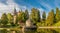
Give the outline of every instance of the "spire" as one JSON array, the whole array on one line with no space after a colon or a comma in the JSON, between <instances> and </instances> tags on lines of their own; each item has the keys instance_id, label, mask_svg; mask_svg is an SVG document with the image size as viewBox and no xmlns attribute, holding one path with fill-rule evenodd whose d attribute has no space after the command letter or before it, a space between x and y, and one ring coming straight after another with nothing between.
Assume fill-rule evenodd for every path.
<instances>
[{"instance_id":1,"label":"spire","mask_svg":"<svg viewBox=\"0 0 60 33\"><path fill-rule=\"evenodd\" d=\"M16 15L17 14L16 9L15 7L14 9L14 15Z\"/></svg>"},{"instance_id":2,"label":"spire","mask_svg":"<svg viewBox=\"0 0 60 33\"><path fill-rule=\"evenodd\" d=\"M22 13L22 8L21 11Z\"/></svg>"}]
</instances>

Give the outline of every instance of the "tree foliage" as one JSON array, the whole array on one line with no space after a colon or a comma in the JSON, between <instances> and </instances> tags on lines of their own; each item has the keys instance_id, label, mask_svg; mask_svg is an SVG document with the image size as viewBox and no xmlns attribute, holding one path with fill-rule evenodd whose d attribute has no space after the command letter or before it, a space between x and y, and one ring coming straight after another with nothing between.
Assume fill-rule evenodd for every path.
<instances>
[{"instance_id":1,"label":"tree foliage","mask_svg":"<svg viewBox=\"0 0 60 33\"><path fill-rule=\"evenodd\" d=\"M42 15L42 22L45 22L46 20L46 15L45 10Z\"/></svg>"},{"instance_id":2,"label":"tree foliage","mask_svg":"<svg viewBox=\"0 0 60 33\"><path fill-rule=\"evenodd\" d=\"M25 13L23 11L19 11L19 14L17 15L18 17L17 16L18 20L19 22L20 20L24 22L25 22Z\"/></svg>"},{"instance_id":3,"label":"tree foliage","mask_svg":"<svg viewBox=\"0 0 60 33\"><path fill-rule=\"evenodd\" d=\"M46 14L45 11L42 13L42 19L41 20L40 11L37 9L36 8L33 8L31 9L31 13L29 14L29 11L26 9L25 12L21 10L22 11L16 12L16 9L14 10L15 11L14 13L14 15L11 14L11 13L6 14L6 13L2 14L0 21L1 24L5 25L5 24L11 23L12 22L14 23L14 18L15 18L17 24L19 22L22 21L24 23L26 22L27 19L31 19L32 20L32 23L36 24L37 22L38 24L37 24L38 26L45 26L46 25L46 26L52 26L54 24L60 21L60 11L59 8L56 8L56 14L53 9L48 14L46 18ZM16 18L14 16L16 16ZM38 22L39 22L39 23Z\"/></svg>"},{"instance_id":4,"label":"tree foliage","mask_svg":"<svg viewBox=\"0 0 60 33\"><path fill-rule=\"evenodd\" d=\"M56 8L56 20L57 22L60 21L60 12L59 8Z\"/></svg>"},{"instance_id":5,"label":"tree foliage","mask_svg":"<svg viewBox=\"0 0 60 33\"><path fill-rule=\"evenodd\" d=\"M38 9L32 8L31 12L30 17L33 22L33 23L40 22L40 13Z\"/></svg>"},{"instance_id":6,"label":"tree foliage","mask_svg":"<svg viewBox=\"0 0 60 33\"><path fill-rule=\"evenodd\" d=\"M26 21L29 17L29 14L27 8L25 11L25 19Z\"/></svg>"},{"instance_id":7,"label":"tree foliage","mask_svg":"<svg viewBox=\"0 0 60 33\"><path fill-rule=\"evenodd\" d=\"M4 26L5 25L8 23L8 19L6 13L4 13L3 15L2 13L1 22Z\"/></svg>"},{"instance_id":8,"label":"tree foliage","mask_svg":"<svg viewBox=\"0 0 60 33\"><path fill-rule=\"evenodd\" d=\"M12 13L8 13L7 16L9 24L10 23L14 22L13 21L13 15L10 14Z\"/></svg>"},{"instance_id":9,"label":"tree foliage","mask_svg":"<svg viewBox=\"0 0 60 33\"><path fill-rule=\"evenodd\" d=\"M47 23L48 26L51 26L54 22L54 10L52 8L51 12L49 12L46 23Z\"/></svg>"}]
</instances>

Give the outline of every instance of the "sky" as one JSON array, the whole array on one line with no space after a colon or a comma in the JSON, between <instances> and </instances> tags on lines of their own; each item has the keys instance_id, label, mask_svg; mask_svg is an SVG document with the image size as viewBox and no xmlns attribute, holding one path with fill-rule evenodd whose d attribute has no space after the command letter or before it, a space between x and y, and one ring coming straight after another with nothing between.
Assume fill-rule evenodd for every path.
<instances>
[{"instance_id":1,"label":"sky","mask_svg":"<svg viewBox=\"0 0 60 33\"><path fill-rule=\"evenodd\" d=\"M21 10L22 8L23 11L27 9L29 10L30 13L32 8L38 8L36 9L40 10L41 14L44 10L47 14L51 9L56 9L56 7L60 8L60 0L0 0L0 15L1 17L2 13L13 13L15 7L17 11Z\"/></svg>"}]
</instances>

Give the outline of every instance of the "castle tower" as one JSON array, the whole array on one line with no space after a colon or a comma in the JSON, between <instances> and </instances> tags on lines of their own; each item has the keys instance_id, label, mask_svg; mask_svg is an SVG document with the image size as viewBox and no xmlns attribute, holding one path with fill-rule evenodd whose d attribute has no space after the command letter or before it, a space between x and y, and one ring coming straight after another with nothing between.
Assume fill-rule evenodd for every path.
<instances>
[{"instance_id":1,"label":"castle tower","mask_svg":"<svg viewBox=\"0 0 60 33\"><path fill-rule=\"evenodd\" d=\"M34 25L33 24L31 20L29 19L27 20L26 21L26 27L30 27Z\"/></svg>"},{"instance_id":2,"label":"castle tower","mask_svg":"<svg viewBox=\"0 0 60 33\"><path fill-rule=\"evenodd\" d=\"M17 13L16 8L14 8L14 15L18 14Z\"/></svg>"},{"instance_id":3,"label":"castle tower","mask_svg":"<svg viewBox=\"0 0 60 33\"><path fill-rule=\"evenodd\" d=\"M16 22L17 16L15 14L14 19L14 25Z\"/></svg>"},{"instance_id":4,"label":"castle tower","mask_svg":"<svg viewBox=\"0 0 60 33\"><path fill-rule=\"evenodd\" d=\"M16 17L17 13L15 7L14 9L14 15L13 13L14 21L14 25L16 23L17 15Z\"/></svg>"},{"instance_id":5,"label":"castle tower","mask_svg":"<svg viewBox=\"0 0 60 33\"><path fill-rule=\"evenodd\" d=\"M16 14L19 16L20 15L20 11Z\"/></svg>"}]
</instances>

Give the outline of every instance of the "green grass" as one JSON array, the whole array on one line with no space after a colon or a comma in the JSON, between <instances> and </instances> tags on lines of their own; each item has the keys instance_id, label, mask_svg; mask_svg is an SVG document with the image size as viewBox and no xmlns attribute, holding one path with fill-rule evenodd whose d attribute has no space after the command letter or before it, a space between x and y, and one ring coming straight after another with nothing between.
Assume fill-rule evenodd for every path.
<instances>
[{"instance_id":1,"label":"green grass","mask_svg":"<svg viewBox=\"0 0 60 33\"><path fill-rule=\"evenodd\" d=\"M53 25L54 26L60 26L60 21L58 22Z\"/></svg>"}]
</instances>

